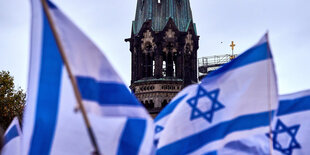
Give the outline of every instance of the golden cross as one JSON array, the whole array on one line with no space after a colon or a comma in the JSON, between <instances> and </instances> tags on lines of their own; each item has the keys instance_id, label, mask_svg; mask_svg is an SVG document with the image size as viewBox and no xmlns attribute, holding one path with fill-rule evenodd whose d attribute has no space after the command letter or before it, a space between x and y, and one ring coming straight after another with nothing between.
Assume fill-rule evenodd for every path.
<instances>
[{"instance_id":1,"label":"golden cross","mask_svg":"<svg viewBox=\"0 0 310 155\"><path fill-rule=\"evenodd\" d=\"M236 46L234 43L234 41L232 41L230 46L232 49L233 52L234 50L235 45Z\"/></svg>"}]
</instances>

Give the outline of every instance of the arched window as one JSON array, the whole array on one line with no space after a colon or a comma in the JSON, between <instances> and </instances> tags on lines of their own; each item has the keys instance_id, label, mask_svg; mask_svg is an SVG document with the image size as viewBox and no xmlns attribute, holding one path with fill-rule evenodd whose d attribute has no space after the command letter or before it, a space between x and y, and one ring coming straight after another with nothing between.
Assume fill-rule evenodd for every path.
<instances>
[{"instance_id":1,"label":"arched window","mask_svg":"<svg viewBox=\"0 0 310 155\"><path fill-rule=\"evenodd\" d=\"M150 109L150 105L148 101L145 101L145 105L147 109Z\"/></svg>"},{"instance_id":2,"label":"arched window","mask_svg":"<svg viewBox=\"0 0 310 155\"><path fill-rule=\"evenodd\" d=\"M146 108L147 108L143 101L141 101L142 105Z\"/></svg>"},{"instance_id":3,"label":"arched window","mask_svg":"<svg viewBox=\"0 0 310 155\"><path fill-rule=\"evenodd\" d=\"M155 60L153 59L152 72L152 76L156 75L155 74Z\"/></svg>"},{"instance_id":4,"label":"arched window","mask_svg":"<svg viewBox=\"0 0 310 155\"><path fill-rule=\"evenodd\" d=\"M163 66L162 69L163 67L162 72L163 77L166 77L166 61L164 59L163 64Z\"/></svg>"},{"instance_id":5,"label":"arched window","mask_svg":"<svg viewBox=\"0 0 310 155\"><path fill-rule=\"evenodd\" d=\"M150 100L150 108L153 109L154 108L154 104L153 100Z\"/></svg>"},{"instance_id":6,"label":"arched window","mask_svg":"<svg viewBox=\"0 0 310 155\"><path fill-rule=\"evenodd\" d=\"M163 108L168 104L167 100L164 100L162 103L162 108Z\"/></svg>"}]
</instances>

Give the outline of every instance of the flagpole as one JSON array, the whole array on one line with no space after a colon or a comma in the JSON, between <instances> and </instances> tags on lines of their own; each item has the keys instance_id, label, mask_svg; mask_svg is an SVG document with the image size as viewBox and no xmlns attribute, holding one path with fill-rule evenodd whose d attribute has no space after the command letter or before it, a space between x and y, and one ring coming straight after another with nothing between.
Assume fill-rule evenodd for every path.
<instances>
[{"instance_id":1,"label":"flagpole","mask_svg":"<svg viewBox=\"0 0 310 155\"><path fill-rule=\"evenodd\" d=\"M95 150L94 154L96 155L100 155L100 153L95 137L93 130L90 124L89 120L87 116L86 111L83 105L81 96L77 84L75 77L73 75L71 70L67 59L65 53L63 46L58 35L57 31L55 27L51 16L48 7L48 3L47 5L46 0L41 0L43 7L44 11L46 14L54 36L58 47L65 66L68 72L70 80L73 86L76 99L78 103L80 109L82 113L83 118L87 127L87 130L90 137L91 142Z\"/></svg>"}]
</instances>

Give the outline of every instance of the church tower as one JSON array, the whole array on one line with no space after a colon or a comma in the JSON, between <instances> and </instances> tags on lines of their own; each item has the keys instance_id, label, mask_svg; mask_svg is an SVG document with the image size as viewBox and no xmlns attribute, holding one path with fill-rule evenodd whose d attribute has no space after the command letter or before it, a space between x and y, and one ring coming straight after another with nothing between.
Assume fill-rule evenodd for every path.
<instances>
[{"instance_id":1,"label":"church tower","mask_svg":"<svg viewBox=\"0 0 310 155\"><path fill-rule=\"evenodd\" d=\"M199 36L197 35L195 23L193 21L189 0L137 0L137 5L135 19L132 23L132 29L131 38L124 40L130 42L130 50L132 57L132 64L131 68L132 72L131 77L131 84L130 88L140 101L143 103L150 113L156 115L164 106L168 104L171 100L180 90L186 86L197 82L197 55Z\"/></svg>"}]
</instances>

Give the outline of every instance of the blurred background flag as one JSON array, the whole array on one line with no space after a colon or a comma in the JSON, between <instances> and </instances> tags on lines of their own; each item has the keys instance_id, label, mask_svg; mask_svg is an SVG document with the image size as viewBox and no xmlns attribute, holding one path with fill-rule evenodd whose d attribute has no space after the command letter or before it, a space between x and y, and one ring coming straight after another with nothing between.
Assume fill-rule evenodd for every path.
<instances>
[{"instance_id":1,"label":"blurred background flag","mask_svg":"<svg viewBox=\"0 0 310 155\"><path fill-rule=\"evenodd\" d=\"M91 154L94 150L88 132L89 128L87 128L80 111L81 107L77 106L78 98L73 91L77 90L81 97L84 105L100 151L103 154L150 154L153 147L153 136L154 134L153 121L146 110L130 92L101 51L50 1L44 2L45 10L44 10L40 0L32 0L32 32L30 69L29 74L27 105L25 110L24 119L23 154ZM77 83L77 89L75 88L72 81ZM73 73L73 79L71 82L69 78ZM68 67L72 74L70 74Z\"/></svg>"},{"instance_id":2,"label":"blurred background flag","mask_svg":"<svg viewBox=\"0 0 310 155\"><path fill-rule=\"evenodd\" d=\"M157 154L202 154L222 147L228 142L248 136L270 131L272 111L275 110L278 102L278 95L276 76L271 52L269 46L267 33L257 44L229 63L205 77L200 84L192 85L180 92L155 120L155 144L157 144Z\"/></svg>"},{"instance_id":3,"label":"blurred background flag","mask_svg":"<svg viewBox=\"0 0 310 155\"><path fill-rule=\"evenodd\" d=\"M4 143L1 154L4 155L18 155L20 154L21 146L21 141L22 133L20 128L19 121L17 117L15 117L12 121L10 125L6 131L4 135Z\"/></svg>"},{"instance_id":4,"label":"blurred background flag","mask_svg":"<svg viewBox=\"0 0 310 155\"><path fill-rule=\"evenodd\" d=\"M299 91L295 93L284 95L279 96L279 106L275 114L275 117L273 118L272 129L271 133L267 132L267 133L251 136L243 139L232 141L228 143L222 148L212 152L207 154L216 154L220 155L225 154L233 154L244 155L253 154L266 155L270 154L279 155L306 154L310 151L309 147L307 147L310 143L309 137L310 125L309 121L310 117L310 90ZM272 141L272 149L270 149L269 140L270 137ZM269 151L272 150L272 153Z\"/></svg>"},{"instance_id":5,"label":"blurred background flag","mask_svg":"<svg viewBox=\"0 0 310 155\"><path fill-rule=\"evenodd\" d=\"M303 91L291 94L285 95L280 96L279 108L273 121L272 132L266 136L271 137L273 143L273 153L271 153L275 155L282 154L288 155L295 154L308 154L310 151L309 144L310 146L310 138L309 140L310 132L310 90Z\"/></svg>"}]
</instances>

